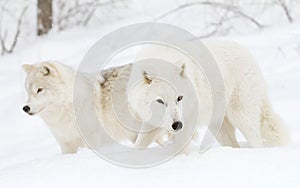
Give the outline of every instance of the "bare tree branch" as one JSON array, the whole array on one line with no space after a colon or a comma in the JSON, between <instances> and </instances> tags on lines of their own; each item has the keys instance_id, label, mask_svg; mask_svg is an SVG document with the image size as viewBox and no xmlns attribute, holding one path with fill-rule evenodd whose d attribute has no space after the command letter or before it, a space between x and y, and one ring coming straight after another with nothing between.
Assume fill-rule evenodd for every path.
<instances>
[{"instance_id":1,"label":"bare tree branch","mask_svg":"<svg viewBox=\"0 0 300 188\"><path fill-rule=\"evenodd\" d=\"M221 27L222 27L226 20L226 16L224 15L222 16L221 16L219 21L215 23L210 24L215 27L214 28L214 29L209 32L208 33L203 35L197 36L197 39L201 39L208 38L215 35L219 32L220 32ZM231 27L227 28L226 27L225 32L227 32L231 29L233 28ZM224 32L224 29L223 30Z\"/></svg>"},{"instance_id":2,"label":"bare tree branch","mask_svg":"<svg viewBox=\"0 0 300 188\"><path fill-rule=\"evenodd\" d=\"M57 19L55 24L60 31L72 26L72 24L85 26L89 23L95 12L99 7L103 7L108 5L112 5L112 4L120 1L122 0L108 0L104 2L100 0L96 0L85 2L81 2L77 0L75 2L73 5L68 5L66 1L62 0L57 0L57 5L59 10L59 14L58 14L56 19ZM78 18L79 14L81 16ZM74 22L74 18L76 19Z\"/></svg>"},{"instance_id":3,"label":"bare tree branch","mask_svg":"<svg viewBox=\"0 0 300 188\"><path fill-rule=\"evenodd\" d=\"M293 19L287 6L284 0L277 0L278 4L280 5L284 12L289 22L292 23L293 21Z\"/></svg>"},{"instance_id":4,"label":"bare tree branch","mask_svg":"<svg viewBox=\"0 0 300 188\"><path fill-rule=\"evenodd\" d=\"M186 4L178 6L178 7L167 12L157 17L156 20L158 20L170 15L187 8L195 6L209 6L217 8L220 8L225 10L236 14L248 20L254 24L259 28L263 28L264 26L258 21L254 18L244 12L237 7L236 6L223 3L206 1L198 1L196 2L186 3Z\"/></svg>"},{"instance_id":5,"label":"bare tree branch","mask_svg":"<svg viewBox=\"0 0 300 188\"><path fill-rule=\"evenodd\" d=\"M5 43L6 38L7 34L7 32L6 31L3 37L0 32L0 40L2 51L2 55L6 53L12 53L14 50L18 41L19 36L21 32L21 27L23 20L23 18L28 8L28 6L27 6L25 7L24 7L21 13L18 18L16 31L15 32L13 39L13 41L10 47L7 47Z\"/></svg>"},{"instance_id":6,"label":"bare tree branch","mask_svg":"<svg viewBox=\"0 0 300 188\"><path fill-rule=\"evenodd\" d=\"M7 49L4 41L6 39L7 33L5 30L3 37L2 35L0 36L1 50L1 55L5 55L3 54L7 53Z\"/></svg>"}]
</instances>

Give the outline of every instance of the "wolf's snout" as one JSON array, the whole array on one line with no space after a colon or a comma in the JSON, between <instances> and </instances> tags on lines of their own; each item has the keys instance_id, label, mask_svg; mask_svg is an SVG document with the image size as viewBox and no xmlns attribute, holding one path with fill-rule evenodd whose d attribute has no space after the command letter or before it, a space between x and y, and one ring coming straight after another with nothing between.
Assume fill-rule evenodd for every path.
<instances>
[{"instance_id":1,"label":"wolf's snout","mask_svg":"<svg viewBox=\"0 0 300 188\"><path fill-rule=\"evenodd\" d=\"M181 121L177 121L172 124L172 128L174 131L178 131L182 129L183 125Z\"/></svg>"},{"instance_id":2,"label":"wolf's snout","mask_svg":"<svg viewBox=\"0 0 300 188\"><path fill-rule=\"evenodd\" d=\"M23 111L27 113L31 112L30 111L30 107L27 105L23 107Z\"/></svg>"}]
</instances>

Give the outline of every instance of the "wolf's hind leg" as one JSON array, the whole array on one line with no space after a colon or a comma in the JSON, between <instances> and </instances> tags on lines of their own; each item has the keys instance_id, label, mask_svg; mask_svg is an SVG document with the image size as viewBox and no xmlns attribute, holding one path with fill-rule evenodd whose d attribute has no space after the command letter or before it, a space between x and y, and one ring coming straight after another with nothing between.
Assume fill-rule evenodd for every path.
<instances>
[{"instance_id":1,"label":"wolf's hind leg","mask_svg":"<svg viewBox=\"0 0 300 188\"><path fill-rule=\"evenodd\" d=\"M236 139L235 130L235 129L230 123L226 117L225 116L222 127L219 132L216 138L219 144L223 146L228 146L236 148L238 148L240 147Z\"/></svg>"}]
</instances>

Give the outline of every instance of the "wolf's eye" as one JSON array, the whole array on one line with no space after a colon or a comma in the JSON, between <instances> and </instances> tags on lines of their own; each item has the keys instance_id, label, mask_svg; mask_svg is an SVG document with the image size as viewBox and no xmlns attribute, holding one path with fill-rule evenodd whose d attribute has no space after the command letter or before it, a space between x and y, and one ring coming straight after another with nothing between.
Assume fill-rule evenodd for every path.
<instances>
[{"instance_id":1,"label":"wolf's eye","mask_svg":"<svg viewBox=\"0 0 300 188\"><path fill-rule=\"evenodd\" d=\"M164 101L161 99L157 99L156 101L161 104L164 104Z\"/></svg>"},{"instance_id":2,"label":"wolf's eye","mask_svg":"<svg viewBox=\"0 0 300 188\"><path fill-rule=\"evenodd\" d=\"M43 88L38 88L37 93L37 94L43 91Z\"/></svg>"},{"instance_id":3,"label":"wolf's eye","mask_svg":"<svg viewBox=\"0 0 300 188\"><path fill-rule=\"evenodd\" d=\"M183 98L183 96L178 96L177 101L178 102L182 100Z\"/></svg>"}]
</instances>

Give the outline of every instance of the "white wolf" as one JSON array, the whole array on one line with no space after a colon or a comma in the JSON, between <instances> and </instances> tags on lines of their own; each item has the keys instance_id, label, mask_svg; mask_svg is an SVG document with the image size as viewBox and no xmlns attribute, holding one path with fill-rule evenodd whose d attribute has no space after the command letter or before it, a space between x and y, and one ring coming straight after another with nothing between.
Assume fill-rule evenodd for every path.
<instances>
[{"instance_id":1,"label":"white wolf","mask_svg":"<svg viewBox=\"0 0 300 188\"><path fill-rule=\"evenodd\" d=\"M81 89L87 94L81 98L74 98L77 104L76 108L79 108L81 113L79 117L75 117L73 95L74 82L76 77L76 72L70 68L55 62L44 62L33 65L23 65L23 69L27 73L26 84L26 88L28 95L28 99L26 104L22 109L30 115L39 115L47 124L60 146L63 153L75 153L81 147L88 147L75 124L75 120L84 120L84 126L80 127L82 132L90 145L97 147L113 141L105 135L104 131L107 131L115 140L120 141L124 139L128 139L134 142L138 134L123 127L113 115L111 104L109 104L111 95L111 91L114 85L118 85L119 97L125 96L127 100L126 89L126 84L129 78L132 66L128 65L116 68L112 68L101 72L100 76L95 74L88 74L78 73L79 82ZM106 126L105 130L97 129L98 119L91 116L96 105L97 116L99 116L102 125ZM92 104L87 104L87 97L97 97ZM92 96L93 92L96 87L96 95ZM97 84L94 83L97 76Z\"/></svg>"},{"instance_id":2,"label":"white wolf","mask_svg":"<svg viewBox=\"0 0 300 188\"><path fill-rule=\"evenodd\" d=\"M233 42L225 41L210 41L208 40L203 42L215 59L219 67L224 79L225 89L225 101L226 107L225 112L225 116L222 127L216 138L219 143L225 146L240 147L237 141L235 133L236 129L240 131L248 142L250 147L259 147L285 145L289 142L289 136L280 119L274 112L270 104L265 83L263 79L262 74L256 62L248 50L240 45ZM190 101L190 105L199 105L199 114L200 120L199 125L208 125L213 105L209 84L203 72L186 56L170 47L159 45L150 45L139 52L136 60L140 60L152 58L161 59L169 62L173 62L182 70L175 73L183 78L188 77L196 89L199 97L199 104L194 104ZM136 109L143 108L146 102L152 99L149 93L156 91L157 102L165 106L169 112L174 110L173 116L175 119L181 117L176 113L180 113L180 101L183 100L192 100L189 98L178 94L172 89L167 89L155 81L151 82L151 78L147 78L148 82L148 87L139 87L145 91L141 91L139 95L142 100L137 100L134 104ZM166 130L162 129L148 134L140 134L135 145L146 147L156 139L156 137L165 134ZM182 122L182 118L175 121L179 123L173 128L179 127L192 126L187 122ZM140 110L140 114L148 111ZM172 109L177 105L177 111ZM162 87L165 89L162 94ZM148 73L148 77L153 76Z\"/></svg>"}]
</instances>

